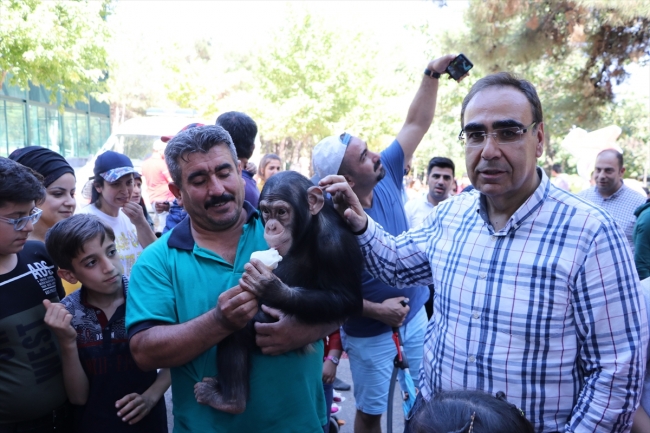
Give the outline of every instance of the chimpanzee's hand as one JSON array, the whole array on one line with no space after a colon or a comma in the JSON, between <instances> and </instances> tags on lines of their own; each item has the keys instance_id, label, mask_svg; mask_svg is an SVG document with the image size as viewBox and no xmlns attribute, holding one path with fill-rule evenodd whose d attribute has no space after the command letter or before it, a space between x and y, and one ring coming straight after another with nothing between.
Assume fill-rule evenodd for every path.
<instances>
[{"instance_id":1,"label":"chimpanzee's hand","mask_svg":"<svg viewBox=\"0 0 650 433\"><path fill-rule=\"evenodd\" d=\"M264 312L278 320L277 322L269 323L255 323L256 339L256 343L264 355L277 355L301 348L309 344L319 340L330 334L339 327L339 323L332 323L316 325L308 325L301 322L277 309L262 305L261 308Z\"/></svg>"},{"instance_id":2,"label":"chimpanzee's hand","mask_svg":"<svg viewBox=\"0 0 650 433\"><path fill-rule=\"evenodd\" d=\"M253 259L243 267L245 271L239 282L240 287L245 290L250 292L258 297L263 297L268 290L278 286L276 285L284 286L282 282L276 277L270 269L259 260Z\"/></svg>"},{"instance_id":3,"label":"chimpanzee's hand","mask_svg":"<svg viewBox=\"0 0 650 433\"><path fill-rule=\"evenodd\" d=\"M351 228L353 232L361 232L367 225L367 216L358 198L343 176L331 175L324 178L319 182L319 186L324 187L324 190L332 195L332 200L335 208L346 221Z\"/></svg>"},{"instance_id":4,"label":"chimpanzee's hand","mask_svg":"<svg viewBox=\"0 0 650 433\"><path fill-rule=\"evenodd\" d=\"M219 296L215 310L215 319L223 328L234 332L244 327L254 316L258 310L258 304L257 299L254 294L244 290L238 285L224 292Z\"/></svg>"}]
</instances>

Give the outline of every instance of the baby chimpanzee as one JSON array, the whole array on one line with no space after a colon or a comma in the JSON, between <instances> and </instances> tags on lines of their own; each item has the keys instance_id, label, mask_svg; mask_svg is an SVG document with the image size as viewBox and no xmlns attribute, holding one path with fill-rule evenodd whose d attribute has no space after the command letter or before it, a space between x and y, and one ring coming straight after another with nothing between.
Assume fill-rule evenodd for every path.
<instances>
[{"instance_id":1,"label":"baby chimpanzee","mask_svg":"<svg viewBox=\"0 0 650 433\"><path fill-rule=\"evenodd\" d=\"M256 294L262 304L279 309L307 324L341 322L352 315L361 313L363 306L361 287L363 260L356 238L330 203L324 200L322 190L297 172L288 171L279 173L268 179L259 197L259 207L265 227L265 238L270 248L274 248L284 257L273 273L262 265L256 266L247 265L247 269L240 282L241 287ZM218 376L196 384L195 393L198 402L229 413L243 413L249 393L249 372L251 365L251 351L256 350L253 323L274 321L271 317L260 310L252 321L243 329L232 334L217 345L217 366Z\"/></svg>"}]
</instances>

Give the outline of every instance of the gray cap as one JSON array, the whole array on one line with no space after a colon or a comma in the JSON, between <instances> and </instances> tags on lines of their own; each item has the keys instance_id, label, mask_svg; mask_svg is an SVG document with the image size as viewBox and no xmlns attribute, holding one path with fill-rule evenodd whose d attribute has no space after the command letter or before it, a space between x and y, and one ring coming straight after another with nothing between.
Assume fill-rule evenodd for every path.
<instances>
[{"instance_id":1,"label":"gray cap","mask_svg":"<svg viewBox=\"0 0 650 433\"><path fill-rule=\"evenodd\" d=\"M319 180L329 175L333 175L338 174L346 150L351 139L350 134L344 133L339 136L329 136L320 141L314 148L312 154L312 159L313 169L315 174L314 178Z\"/></svg>"}]
</instances>

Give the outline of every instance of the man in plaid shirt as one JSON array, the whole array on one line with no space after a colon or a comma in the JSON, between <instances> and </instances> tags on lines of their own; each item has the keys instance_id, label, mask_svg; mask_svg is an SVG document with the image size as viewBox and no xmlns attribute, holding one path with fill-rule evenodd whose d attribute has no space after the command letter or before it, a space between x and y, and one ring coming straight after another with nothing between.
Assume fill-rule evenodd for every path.
<instances>
[{"instance_id":1,"label":"man in plaid shirt","mask_svg":"<svg viewBox=\"0 0 650 433\"><path fill-rule=\"evenodd\" d=\"M462 104L460 137L465 145L467 171L476 190L453 197L438 205L419 228L393 238L365 214L351 188L339 177L329 176L321 181L359 239L369 272L386 283L400 288L433 283L436 289L433 316L427 328L421 374L420 404L441 390L478 389L491 393L504 391L509 401L520 407L538 432L628 432L639 400L644 372L648 327L639 281L625 237L607 212L553 185L535 162L543 154L544 128L541 104L532 84L501 72L477 80Z\"/></svg>"}]
</instances>

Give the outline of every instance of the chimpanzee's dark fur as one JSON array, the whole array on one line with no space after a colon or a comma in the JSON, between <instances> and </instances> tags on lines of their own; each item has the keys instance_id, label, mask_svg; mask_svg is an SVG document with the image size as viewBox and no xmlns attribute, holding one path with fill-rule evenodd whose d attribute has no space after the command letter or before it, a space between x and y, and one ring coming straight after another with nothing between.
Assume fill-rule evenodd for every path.
<instances>
[{"instance_id":1,"label":"chimpanzee's dark fur","mask_svg":"<svg viewBox=\"0 0 650 433\"><path fill-rule=\"evenodd\" d=\"M292 245L290 250L273 273L286 285L299 290L299 295L289 294L278 284L267 289L260 303L279 309L305 323L312 324L342 321L353 315L361 313L363 306L361 287L363 260L357 241L347 225L327 200L319 213L312 216L309 211L307 190L314 185L306 178L297 172L288 171L279 173L268 179L259 198L260 202L282 200L290 204L294 210ZM254 330L253 325L254 321L267 322L274 320L260 310L253 320L243 329L230 335L217 345L217 366L218 376L211 383L217 398L229 413L228 406L236 407L234 413L242 412L249 394L249 373L251 364L251 353L255 348Z\"/></svg>"}]
</instances>

